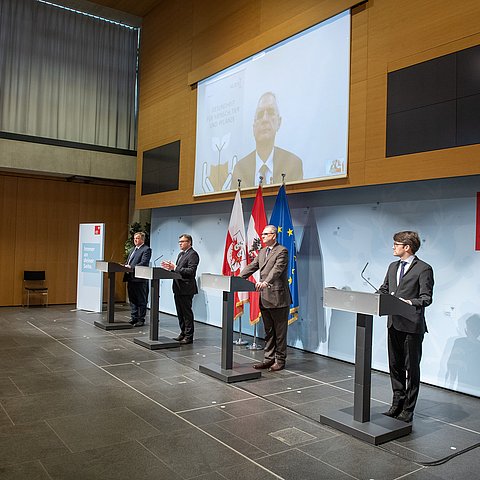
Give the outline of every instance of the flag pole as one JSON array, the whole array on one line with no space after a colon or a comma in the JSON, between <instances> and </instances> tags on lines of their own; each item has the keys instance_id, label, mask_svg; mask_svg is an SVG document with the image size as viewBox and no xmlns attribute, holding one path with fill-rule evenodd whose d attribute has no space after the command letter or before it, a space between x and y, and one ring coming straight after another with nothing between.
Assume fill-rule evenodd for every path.
<instances>
[{"instance_id":1,"label":"flag pole","mask_svg":"<svg viewBox=\"0 0 480 480\"><path fill-rule=\"evenodd\" d=\"M233 344L239 346L249 345L247 341L242 339L242 316L240 316L238 320L239 322L239 335L238 339L233 341ZM238 190L242 189L241 188L241 181L243 181L239 178L238 180L237 178L238 184Z\"/></svg>"},{"instance_id":2,"label":"flag pole","mask_svg":"<svg viewBox=\"0 0 480 480\"><path fill-rule=\"evenodd\" d=\"M242 316L241 316L238 318L239 322L239 335L238 339L233 341L233 344L239 346L243 346L248 345L248 341L242 339Z\"/></svg>"},{"instance_id":3,"label":"flag pole","mask_svg":"<svg viewBox=\"0 0 480 480\"><path fill-rule=\"evenodd\" d=\"M264 348L263 346L257 343L256 344L257 334L257 323L254 324L254 331L253 340L252 344L247 346L246 348L249 350L263 350Z\"/></svg>"},{"instance_id":4,"label":"flag pole","mask_svg":"<svg viewBox=\"0 0 480 480\"><path fill-rule=\"evenodd\" d=\"M254 327L253 342L245 348L251 350L262 350L265 348L262 345L257 343L257 328L258 320L254 325ZM263 179L264 177L260 175L259 178L259 185L262 186L263 184Z\"/></svg>"},{"instance_id":5,"label":"flag pole","mask_svg":"<svg viewBox=\"0 0 480 480\"><path fill-rule=\"evenodd\" d=\"M290 307L288 324L289 325L298 319L299 299L297 277L296 248L294 230L290 210L288 204L286 192L285 181L286 174L282 172L282 185L279 190L277 196L270 218L270 223L274 225L281 225L282 229L277 237L277 241L287 248L288 252L289 286L291 294L292 300ZM288 236L284 235L288 232Z\"/></svg>"}]
</instances>

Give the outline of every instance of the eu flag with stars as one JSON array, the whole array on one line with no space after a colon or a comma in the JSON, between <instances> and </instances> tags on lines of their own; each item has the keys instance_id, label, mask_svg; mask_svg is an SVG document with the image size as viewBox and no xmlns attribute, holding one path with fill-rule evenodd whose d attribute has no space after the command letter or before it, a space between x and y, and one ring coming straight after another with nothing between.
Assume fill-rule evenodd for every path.
<instances>
[{"instance_id":1,"label":"eu flag with stars","mask_svg":"<svg viewBox=\"0 0 480 480\"><path fill-rule=\"evenodd\" d=\"M289 272L288 278L292 300L289 316L289 325L298 319L299 302L296 257L296 249L295 238L291 216L285 189L285 185L282 185L277 195L274 207L270 219L270 224L277 227L277 241L287 249L289 254L289 262L288 266Z\"/></svg>"}]
</instances>

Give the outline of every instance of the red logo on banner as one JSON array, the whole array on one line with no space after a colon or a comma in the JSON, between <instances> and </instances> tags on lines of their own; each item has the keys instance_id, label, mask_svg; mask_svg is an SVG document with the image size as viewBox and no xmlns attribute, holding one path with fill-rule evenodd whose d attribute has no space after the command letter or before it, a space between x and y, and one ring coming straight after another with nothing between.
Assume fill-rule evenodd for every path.
<instances>
[{"instance_id":1,"label":"red logo on banner","mask_svg":"<svg viewBox=\"0 0 480 480\"><path fill-rule=\"evenodd\" d=\"M95 225L94 230L94 234L96 235L100 235L101 233L101 226L99 225Z\"/></svg>"}]
</instances>

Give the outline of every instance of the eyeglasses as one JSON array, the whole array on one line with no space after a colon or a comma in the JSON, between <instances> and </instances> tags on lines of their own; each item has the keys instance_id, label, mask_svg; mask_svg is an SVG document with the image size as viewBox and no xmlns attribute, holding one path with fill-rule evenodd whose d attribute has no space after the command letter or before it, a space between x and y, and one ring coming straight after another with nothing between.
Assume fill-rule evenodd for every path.
<instances>
[{"instance_id":1,"label":"eyeglasses","mask_svg":"<svg viewBox=\"0 0 480 480\"><path fill-rule=\"evenodd\" d=\"M188 240L181 240L177 243L188 243Z\"/></svg>"},{"instance_id":2,"label":"eyeglasses","mask_svg":"<svg viewBox=\"0 0 480 480\"><path fill-rule=\"evenodd\" d=\"M267 233L262 233L261 236L273 235L275 233L271 232L265 232Z\"/></svg>"},{"instance_id":3,"label":"eyeglasses","mask_svg":"<svg viewBox=\"0 0 480 480\"><path fill-rule=\"evenodd\" d=\"M393 244L394 248L396 246L404 246L407 244L396 242L394 242Z\"/></svg>"},{"instance_id":4,"label":"eyeglasses","mask_svg":"<svg viewBox=\"0 0 480 480\"><path fill-rule=\"evenodd\" d=\"M271 107L269 108L262 109L257 111L255 116L255 120L258 121L263 119L266 114L267 118L271 118L275 116L279 116L275 108Z\"/></svg>"}]
</instances>

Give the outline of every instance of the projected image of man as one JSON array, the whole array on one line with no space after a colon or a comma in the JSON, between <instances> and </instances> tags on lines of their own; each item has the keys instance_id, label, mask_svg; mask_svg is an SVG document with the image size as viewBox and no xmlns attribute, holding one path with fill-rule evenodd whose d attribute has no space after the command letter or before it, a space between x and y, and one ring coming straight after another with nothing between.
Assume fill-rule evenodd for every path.
<instances>
[{"instance_id":1,"label":"projected image of man","mask_svg":"<svg viewBox=\"0 0 480 480\"><path fill-rule=\"evenodd\" d=\"M238 179L242 180L241 187L252 187L259 184L259 177L263 176L263 185L282 183L282 174L285 174L285 182L303 180L303 164L301 159L294 154L275 145L275 139L282 122L275 94L271 92L266 92L260 98L256 109L253 126L253 130L256 146L255 150L242 159L235 165L232 176L232 186L236 184Z\"/></svg>"}]
</instances>

